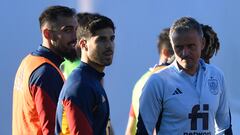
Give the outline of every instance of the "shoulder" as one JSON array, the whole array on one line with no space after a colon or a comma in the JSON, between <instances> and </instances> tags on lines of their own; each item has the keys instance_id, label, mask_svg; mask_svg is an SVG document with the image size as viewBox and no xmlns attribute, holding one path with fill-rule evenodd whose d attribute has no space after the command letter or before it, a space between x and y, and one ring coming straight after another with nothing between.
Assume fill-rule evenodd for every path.
<instances>
[{"instance_id":1,"label":"shoulder","mask_svg":"<svg viewBox=\"0 0 240 135\"><path fill-rule=\"evenodd\" d=\"M36 69L35 69L34 73L39 73L40 75L45 74L52 74L50 75L55 74L59 74L55 67L54 68L51 64L47 63L44 63L41 65Z\"/></svg>"},{"instance_id":2,"label":"shoulder","mask_svg":"<svg viewBox=\"0 0 240 135\"><path fill-rule=\"evenodd\" d=\"M213 75L221 77L221 78L224 77L224 74L222 70L216 66L212 64L206 64L205 66L208 73Z\"/></svg>"},{"instance_id":3,"label":"shoulder","mask_svg":"<svg viewBox=\"0 0 240 135\"><path fill-rule=\"evenodd\" d=\"M147 71L147 72L143 74L139 80L137 82L134 87L133 91L133 95L132 96L134 100L138 101L140 96L142 92L142 90L147 80L148 80L152 73L151 71Z\"/></svg>"},{"instance_id":4,"label":"shoulder","mask_svg":"<svg viewBox=\"0 0 240 135\"><path fill-rule=\"evenodd\" d=\"M152 75L151 71L147 71L147 72L143 74L137 82L135 86L135 87L139 87L137 86L144 84L148 78Z\"/></svg>"},{"instance_id":5,"label":"shoulder","mask_svg":"<svg viewBox=\"0 0 240 135\"><path fill-rule=\"evenodd\" d=\"M153 77L151 78L156 79L157 79L157 78L162 80L166 80L166 79L171 77L171 76L175 75L176 72L173 67L169 65L169 66L164 67L161 69L157 71L152 75Z\"/></svg>"},{"instance_id":6,"label":"shoulder","mask_svg":"<svg viewBox=\"0 0 240 135\"><path fill-rule=\"evenodd\" d=\"M159 72L157 73L153 73L146 82L144 86L143 87L143 92L147 90L149 92L151 91L155 93L156 92L160 90L160 88L161 90L165 80L163 79L162 74L163 73Z\"/></svg>"},{"instance_id":7,"label":"shoulder","mask_svg":"<svg viewBox=\"0 0 240 135\"><path fill-rule=\"evenodd\" d=\"M78 68L73 71L64 84L62 90L63 95L65 98L74 97L84 96L87 97L93 94L93 86L92 81Z\"/></svg>"},{"instance_id":8,"label":"shoulder","mask_svg":"<svg viewBox=\"0 0 240 135\"><path fill-rule=\"evenodd\" d=\"M53 83L54 85L59 82L63 83L63 80L61 76L57 70L56 69L56 68L51 65L47 63L43 63L45 64L40 65L38 68L33 71L30 77L30 83ZM53 82L54 82L56 83L54 84Z\"/></svg>"},{"instance_id":9,"label":"shoulder","mask_svg":"<svg viewBox=\"0 0 240 135\"><path fill-rule=\"evenodd\" d=\"M156 72L151 75L148 80L146 84L147 85L150 87L152 87L152 89L159 89L163 90L165 86L166 87L168 85L170 84L168 83L173 83L170 81L174 78L176 78L176 71L170 66L168 66L164 68L163 69Z\"/></svg>"},{"instance_id":10,"label":"shoulder","mask_svg":"<svg viewBox=\"0 0 240 135\"><path fill-rule=\"evenodd\" d=\"M51 65L47 63L44 63L36 69L34 70L29 79L29 87L32 94L33 95L35 95L37 91L38 90L39 90L48 94L51 98L53 100L57 102L58 97L64 82L64 81L62 77L56 69Z\"/></svg>"}]
</instances>

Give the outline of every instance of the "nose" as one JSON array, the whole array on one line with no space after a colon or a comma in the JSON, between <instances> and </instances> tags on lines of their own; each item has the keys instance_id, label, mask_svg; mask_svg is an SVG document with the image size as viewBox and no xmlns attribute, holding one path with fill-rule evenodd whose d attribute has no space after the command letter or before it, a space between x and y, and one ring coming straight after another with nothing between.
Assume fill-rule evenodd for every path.
<instances>
[{"instance_id":1,"label":"nose","mask_svg":"<svg viewBox=\"0 0 240 135\"><path fill-rule=\"evenodd\" d=\"M114 41L108 40L107 41L105 44L106 44L106 48L113 48L114 44Z\"/></svg>"},{"instance_id":2,"label":"nose","mask_svg":"<svg viewBox=\"0 0 240 135\"><path fill-rule=\"evenodd\" d=\"M184 46L182 53L183 58L184 57L189 55L190 51L189 48L185 47Z\"/></svg>"},{"instance_id":3,"label":"nose","mask_svg":"<svg viewBox=\"0 0 240 135\"><path fill-rule=\"evenodd\" d=\"M72 35L75 39L76 37L76 30L75 30L72 32Z\"/></svg>"},{"instance_id":4,"label":"nose","mask_svg":"<svg viewBox=\"0 0 240 135\"><path fill-rule=\"evenodd\" d=\"M72 32L71 36L72 40L77 41L76 31Z\"/></svg>"}]
</instances>

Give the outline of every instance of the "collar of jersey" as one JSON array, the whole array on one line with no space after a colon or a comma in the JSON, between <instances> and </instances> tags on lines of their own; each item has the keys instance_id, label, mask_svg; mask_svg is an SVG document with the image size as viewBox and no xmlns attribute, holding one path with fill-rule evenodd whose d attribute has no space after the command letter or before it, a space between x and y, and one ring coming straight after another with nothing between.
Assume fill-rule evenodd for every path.
<instances>
[{"instance_id":1,"label":"collar of jersey","mask_svg":"<svg viewBox=\"0 0 240 135\"><path fill-rule=\"evenodd\" d=\"M176 60L174 60L174 61L171 65L173 66L176 71L182 74L187 74L181 69L180 69L178 65ZM201 68L204 72L206 69L206 64L203 59L200 59L199 62L199 66L200 64L199 68ZM199 69L198 72L200 71Z\"/></svg>"},{"instance_id":2,"label":"collar of jersey","mask_svg":"<svg viewBox=\"0 0 240 135\"><path fill-rule=\"evenodd\" d=\"M60 66L60 65L64 60L62 57L56 54L49 49L41 45L40 45L37 50L31 53L31 54L35 56L39 56L44 57L48 59L52 62L58 67Z\"/></svg>"},{"instance_id":3,"label":"collar of jersey","mask_svg":"<svg viewBox=\"0 0 240 135\"><path fill-rule=\"evenodd\" d=\"M86 63L82 61L80 63L80 68L84 70L85 70L94 77L95 77L99 80L100 80L104 77L105 73L103 72L101 73L96 70L92 67Z\"/></svg>"}]
</instances>

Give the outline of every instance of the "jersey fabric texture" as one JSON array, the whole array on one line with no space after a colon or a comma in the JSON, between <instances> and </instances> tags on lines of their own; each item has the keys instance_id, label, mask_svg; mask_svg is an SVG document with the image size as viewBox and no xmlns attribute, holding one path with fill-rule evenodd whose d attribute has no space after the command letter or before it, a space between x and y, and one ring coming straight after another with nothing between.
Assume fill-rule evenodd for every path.
<instances>
[{"instance_id":1,"label":"jersey fabric texture","mask_svg":"<svg viewBox=\"0 0 240 135\"><path fill-rule=\"evenodd\" d=\"M65 134L84 135L106 135L106 128L109 117L109 105L106 93L100 81L104 75L104 73L99 73L93 68L87 64L81 61L80 66L75 69L70 75L64 85L59 98L57 109L55 134L57 135L61 134L61 135Z\"/></svg>"},{"instance_id":2,"label":"jersey fabric texture","mask_svg":"<svg viewBox=\"0 0 240 135\"><path fill-rule=\"evenodd\" d=\"M61 88L63 84L64 78L61 72L58 68L63 59L41 45L36 51L30 54L24 58L17 72L15 79L13 94L13 107L12 130L12 134L15 135L50 135L54 134L55 120L55 114L57 103L58 98Z\"/></svg>"},{"instance_id":3,"label":"jersey fabric texture","mask_svg":"<svg viewBox=\"0 0 240 135\"><path fill-rule=\"evenodd\" d=\"M142 76L137 82L134 87L132 95L132 103L130 108L129 117L133 117L135 121L134 122L135 124L132 131L132 134L135 134L136 132L137 122L139 110L139 100L142 93L142 90L146 82L152 74L160 70L165 67L164 63L163 65L157 65L152 68L151 68L143 75Z\"/></svg>"},{"instance_id":4,"label":"jersey fabric texture","mask_svg":"<svg viewBox=\"0 0 240 135\"><path fill-rule=\"evenodd\" d=\"M144 87L142 95L140 99L140 106L139 121L137 127L137 134L142 134L145 132L140 130L146 129L147 134L152 134L160 114L162 111L161 118L161 123L159 127L158 135L185 135L204 134L209 135L220 134L224 134L225 130L231 126L229 108L227 101L225 84L224 83L224 78L222 72L217 68L211 65L206 64L203 60L199 60L199 68L196 74L192 76L189 75L182 70L179 69L176 61L172 64L166 68L151 76ZM219 128L215 128L215 121L218 127Z\"/></svg>"},{"instance_id":5,"label":"jersey fabric texture","mask_svg":"<svg viewBox=\"0 0 240 135\"><path fill-rule=\"evenodd\" d=\"M80 60L78 59L72 62L69 60L65 59L65 60L60 66L60 68L63 73L65 78L67 78L74 69L80 64Z\"/></svg>"},{"instance_id":6,"label":"jersey fabric texture","mask_svg":"<svg viewBox=\"0 0 240 135\"><path fill-rule=\"evenodd\" d=\"M60 68L63 73L65 78L67 79L73 70L78 66L79 66L80 62L80 59L78 59L72 62L69 60L65 59L65 60L60 66ZM113 132L112 130L111 123L110 119L109 119L106 129L106 134L109 135Z\"/></svg>"}]
</instances>

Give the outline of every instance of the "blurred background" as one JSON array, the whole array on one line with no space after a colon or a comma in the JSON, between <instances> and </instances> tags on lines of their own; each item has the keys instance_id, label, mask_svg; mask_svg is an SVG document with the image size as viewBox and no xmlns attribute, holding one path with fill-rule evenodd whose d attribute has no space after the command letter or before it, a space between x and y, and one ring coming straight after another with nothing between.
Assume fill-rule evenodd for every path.
<instances>
[{"instance_id":1,"label":"blurred background","mask_svg":"<svg viewBox=\"0 0 240 135\"><path fill-rule=\"evenodd\" d=\"M157 36L162 29L171 25L173 21L182 16L190 16L195 18L201 23L211 25L218 34L221 45L219 53L215 56L211 62L221 68L225 74L228 91L229 99L232 115L232 122L234 134L240 134L240 90L238 85L240 73L240 41L238 36L240 20L240 1L236 0L226 1L228 0L141 0L50 0L26 0L22 1L16 0L1 0L0 17L0 40L1 46L0 55L1 59L0 78L0 126L2 135L11 135L12 111L12 91L15 74L18 67L23 57L32 51L36 49L41 42L41 37L38 20L39 15L47 6L54 5L64 5L74 8L79 12L86 11L99 13L109 17L113 20L116 26L116 44L114 60L113 64L105 69L105 88L107 92L110 103L111 115L112 124L116 135L123 135L127 124L128 116L131 100L132 90L136 82L142 74L146 72L149 68L158 62L157 41Z\"/></svg>"}]
</instances>

